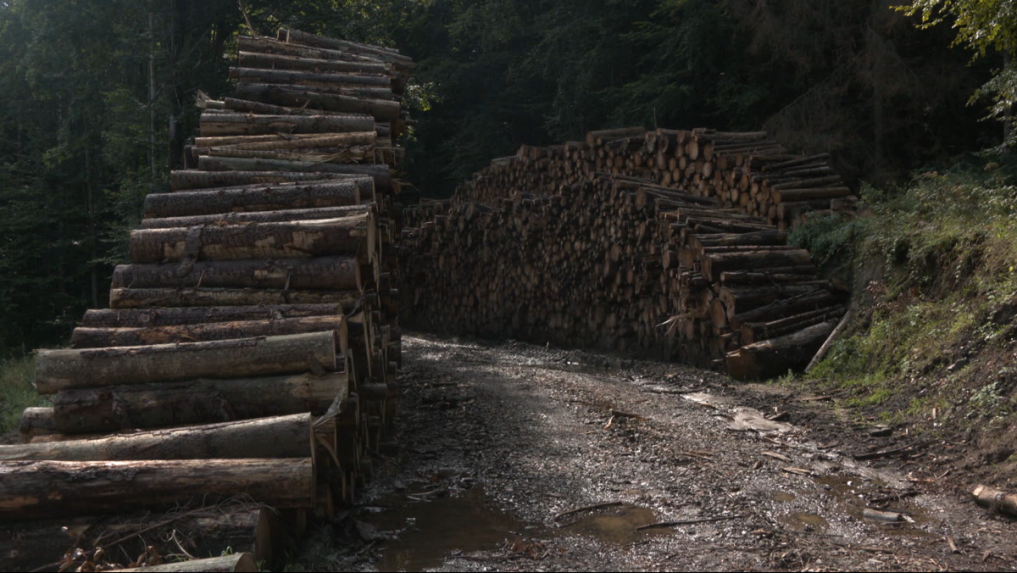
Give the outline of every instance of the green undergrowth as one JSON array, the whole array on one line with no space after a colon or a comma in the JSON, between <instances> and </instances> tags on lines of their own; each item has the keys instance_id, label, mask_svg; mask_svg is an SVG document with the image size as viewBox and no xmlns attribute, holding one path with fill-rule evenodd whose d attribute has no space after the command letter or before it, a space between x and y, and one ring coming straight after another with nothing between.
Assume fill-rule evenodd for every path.
<instances>
[{"instance_id":1,"label":"green undergrowth","mask_svg":"<svg viewBox=\"0 0 1017 573\"><path fill-rule=\"evenodd\" d=\"M854 284L855 318L821 364L801 380L812 389L837 393L840 405L855 409L859 416L891 423L931 421L922 428L961 428L992 422L1008 423L1017 408L1017 370L1014 366L1017 304L1017 160L970 159L948 170L917 172L905 186L894 189L863 188L862 199L869 209L856 219L816 218L794 231L790 240L809 249L827 270Z\"/></svg>"},{"instance_id":2,"label":"green undergrowth","mask_svg":"<svg viewBox=\"0 0 1017 573\"><path fill-rule=\"evenodd\" d=\"M25 408L42 405L44 401L36 392L32 384L34 373L34 362L31 356L17 358L4 360L0 359L0 435L18 429L20 418Z\"/></svg>"}]
</instances>

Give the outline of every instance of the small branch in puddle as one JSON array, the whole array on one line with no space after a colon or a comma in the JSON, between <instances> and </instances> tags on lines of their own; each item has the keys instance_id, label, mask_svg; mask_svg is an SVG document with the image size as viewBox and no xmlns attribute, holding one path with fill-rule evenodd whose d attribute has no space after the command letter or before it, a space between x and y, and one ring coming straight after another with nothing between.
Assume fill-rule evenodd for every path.
<instances>
[{"instance_id":1,"label":"small branch in puddle","mask_svg":"<svg viewBox=\"0 0 1017 573\"><path fill-rule=\"evenodd\" d=\"M647 525L635 528L637 532L653 529L663 528L667 528L685 525L690 525L726 521L747 518L747 515L735 515L733 516L719 517L680 521L665 522L661 522Z\"/></svg>"},{"instance_id":2,"label":"small branch in puddle","mask_svg":"<svg viewBox=\"0 0 1017 573\"><path fill-rule=\"evenodd\" d=\"M580 513L613 507L621 506L623 502L609 502L578 508L560 513L554 516L553 521L559 521L566 517Z\"/></svg>"}]
</instances>

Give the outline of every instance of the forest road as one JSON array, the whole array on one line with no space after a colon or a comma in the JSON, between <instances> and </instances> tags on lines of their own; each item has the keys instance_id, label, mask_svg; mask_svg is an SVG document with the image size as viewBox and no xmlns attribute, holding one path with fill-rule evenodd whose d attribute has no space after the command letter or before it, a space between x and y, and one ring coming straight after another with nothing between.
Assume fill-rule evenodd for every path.
<instances>
[{"instance_id":1,"label":"forest road","mask_svg":"<svg viewBox=\"0 0 1017 573\"><path fill-rule=\"evenodd\" d=\"M488 344L417 335L404 337L403 395L397 429L401 452L374 452L375 483L360 494L361 504L342 519L304 545L302 565L359 570L818 570L1017 570L1017 521L995 516L961 496L963 476L954 481L921 478L921 465L889 458L859 463L854 456L889 446L871 442L870 431L835 418L815 397L791 395L777 386L739 384L719 375L677 365L625 360L576 351L563 351L518 343ZM664 521L675 524L638 530Z\"/></svg>"}]
</instances>

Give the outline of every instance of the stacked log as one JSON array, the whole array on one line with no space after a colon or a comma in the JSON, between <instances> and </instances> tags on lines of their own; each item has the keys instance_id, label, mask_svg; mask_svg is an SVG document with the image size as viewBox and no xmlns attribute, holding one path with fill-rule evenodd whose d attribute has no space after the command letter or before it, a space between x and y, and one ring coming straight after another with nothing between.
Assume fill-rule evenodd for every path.
<instances>
[{"instance_id":1,"label":"stacked log","mask_svg":"<svg viewBox=\"0 0 1017 573\"><path fill-rule=\"evenodd\" d=\"M202 99L201 134L185 152L186 169L171 174L171 191L146 197L144 223L130 235L130 263L115 268L109 310L90 310L72 336L71 349L39 351L36 361L36 390L51 397L53 407L28 409L21 422L22 445L0 446L0 517L4 522L114 513L125 509L212 505L241 494L254 502L296 515L332 515L338 503L352 503L355 489L370 476L371 455L383 446L396 408L395 376L401 357L398 312L395 198L402 150L393 144L410 123L398 99L413 63L393 51L283 29L278 38L240 38L240 65L230 72L239 82L237 98Z\"/></svg>"},{"instance_id":2,"label":"stacked log","mask_svg":"<svg viewBox=\"0 0 1017 573\"><path fill-rule=\"evenodd\" d=\"M792 156L763 133L725 133L708 130L676 131L629 128L589 133L585 141L546 148L522 147L514 157L498 159L460 188L451 204L425 203L403 212L435 213L433 219L403 230L405 303L419 326L450 332L646 354L724 370L739 378L769 377L806 364L844 313L844 295L820 277L808 251L788 244L787 231L811 212L850 211L852 199L843 200L843 182L828 168L826 156Z\"/></svg>"},{"instance_id":3,"label":"stacked log","mask_svg":"<svg viewBox=\"0 0 1017 573\"><path fill-rule=\"evenodd\" d=\"M645 180L695 196L716 199L721 208L734 208L784 230L815 214L853 213L857 199L830 164L830 154L793 155L764 132L721 132L708 129L648 131L639 127L590 132L586 139L547 148L523 146L515 156L495 159L490 166L461 186L457 193L461 200L487 203L520 190L530 193L552 193L560 185L574 183L601 173Z\"/></svg>"}]
</instances>

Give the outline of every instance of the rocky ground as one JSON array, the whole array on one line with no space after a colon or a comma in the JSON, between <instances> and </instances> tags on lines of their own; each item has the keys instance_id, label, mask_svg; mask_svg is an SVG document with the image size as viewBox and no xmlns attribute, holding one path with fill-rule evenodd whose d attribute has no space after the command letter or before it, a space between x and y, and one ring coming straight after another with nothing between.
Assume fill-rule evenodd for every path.
<instances>
[{"instance_id":1,"label":"rocky ground","mask_svg":"<svg viewBox=\"0 0 1017 573\"><path fill-rule=\"evenodd\" d=\"M796 395L780 387L738 384L718 375L676 365L632 361L513 343L495 345L419 336L404 336L403 399L397 431L404 450L376 459L375 482L360 494L361 504L311 535L289 567L340 570L549 570L1017 570L1017 522L995 515L968 500L966 476L934 462L955 444L926 442L899 428L882 432L848 422L822 396Z\"/></svg>"}]
</instances>

